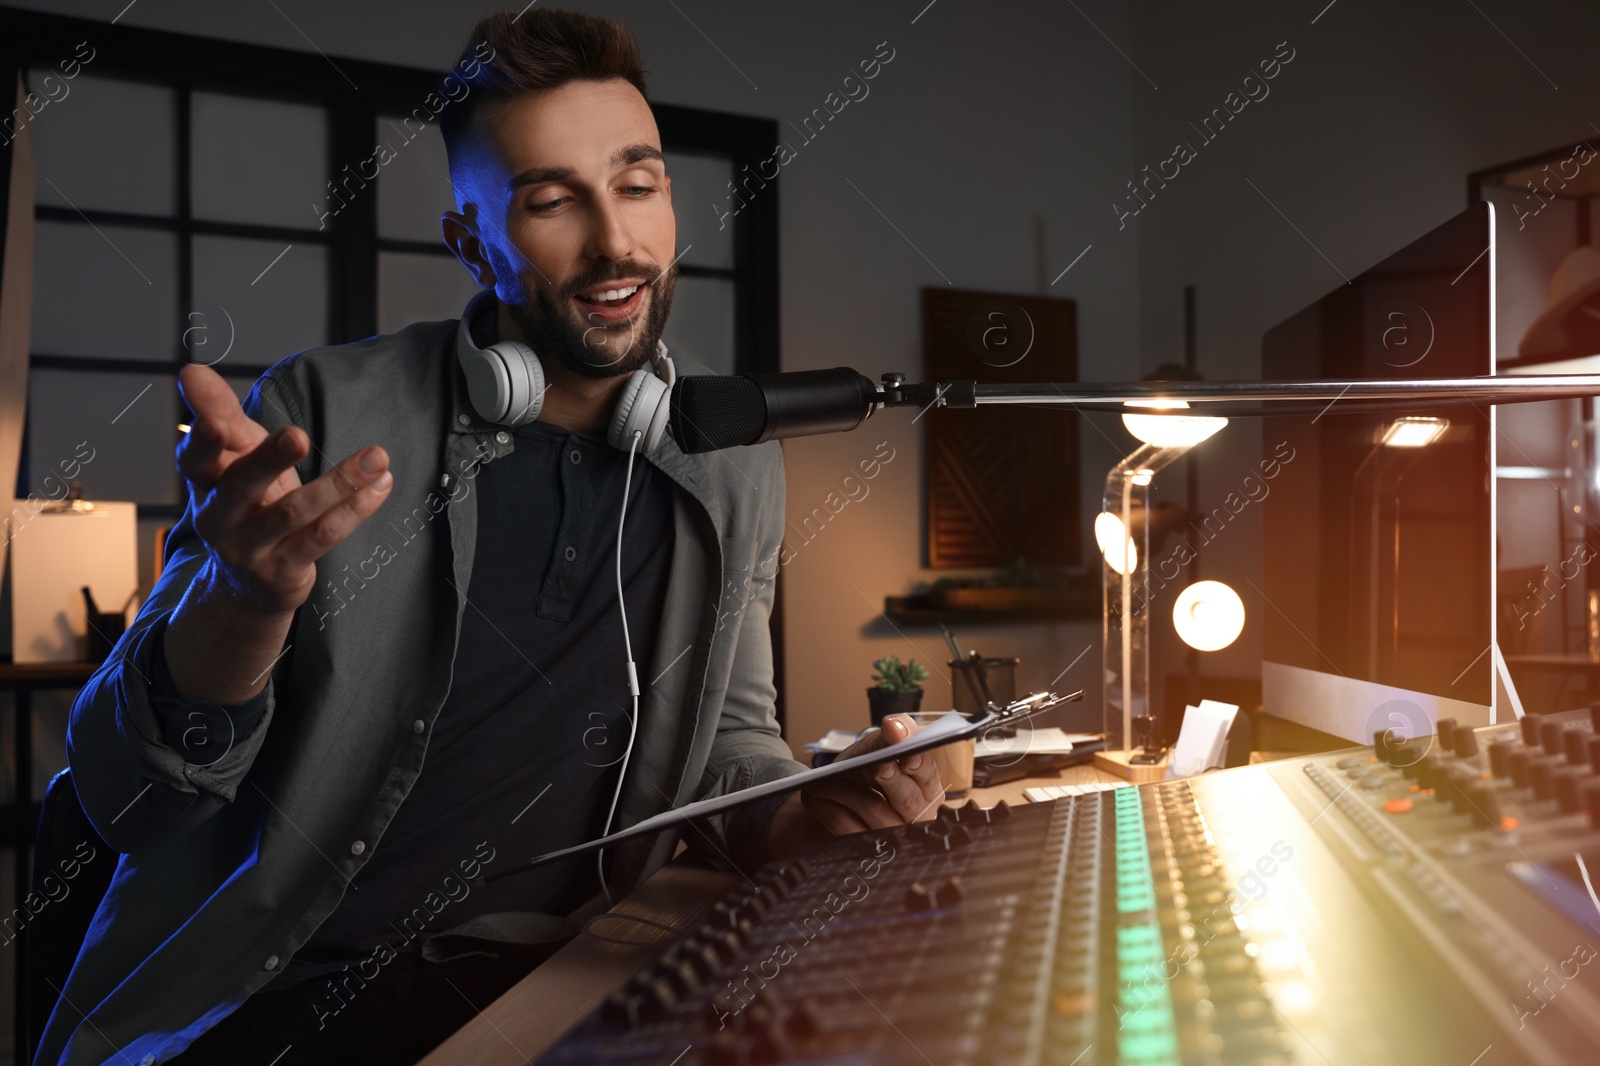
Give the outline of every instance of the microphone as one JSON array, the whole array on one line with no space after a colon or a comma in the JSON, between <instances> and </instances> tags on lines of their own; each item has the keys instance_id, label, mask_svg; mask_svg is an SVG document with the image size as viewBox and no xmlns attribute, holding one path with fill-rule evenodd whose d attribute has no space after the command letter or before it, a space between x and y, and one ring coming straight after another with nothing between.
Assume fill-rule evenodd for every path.
<instances>
[{"instance_id":1,"label":"microphone","mask_svg":"<svg viewBox=\"0 0 1600 1066\"><path fill-rule=\"evenodd\" d=\"M670 393L669 430L681 451L690 454L760 443L774 439L852 430L868 417L880 400L877 384L850 367L771 374L689 376L678 379Z\"/></svg>"}]
</instances>

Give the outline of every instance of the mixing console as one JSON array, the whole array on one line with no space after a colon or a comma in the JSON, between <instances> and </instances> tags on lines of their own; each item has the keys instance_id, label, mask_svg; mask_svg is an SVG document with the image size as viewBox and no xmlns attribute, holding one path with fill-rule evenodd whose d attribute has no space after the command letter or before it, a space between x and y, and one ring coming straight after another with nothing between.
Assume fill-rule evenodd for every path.
<instances>
[{"instance_id":1,"label":"mixing console","mask_svg":"<svg viewBox=\"0 0 1600 1066\"><path fill-rule=\"evenodd\" d=\"M668 948L540 1059L540 1063L758 1064L1103 1064L1436 1063L1452 1066L1600 1062L1600 901L1589 885L1600 871L1600 730L1577 712L1473 731L1439 723L1439 735L1275 763L1025 805L945 808L933 822L833 839L763 868L745 887L715 905L703 927Z\"/></svg>"}]
</instances>

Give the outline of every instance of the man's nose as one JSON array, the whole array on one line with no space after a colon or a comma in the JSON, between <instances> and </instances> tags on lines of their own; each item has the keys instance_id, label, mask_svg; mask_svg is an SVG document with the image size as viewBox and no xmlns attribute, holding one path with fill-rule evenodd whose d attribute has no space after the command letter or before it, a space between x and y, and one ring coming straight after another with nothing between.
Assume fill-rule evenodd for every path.
<instances>
[{"instance_id":1,"label":"man's nose","mask_svg":"<svg viewBox=\"0 0 1600 1066\"><path fill-rule=\"evenodd\" d=\"M591 259L605 258L619 261L632 257L635 250L635 241L631 230L628 226L622 212L613 204L603 202L594 210L588 252Z\"/></svg>"}]
</instances>

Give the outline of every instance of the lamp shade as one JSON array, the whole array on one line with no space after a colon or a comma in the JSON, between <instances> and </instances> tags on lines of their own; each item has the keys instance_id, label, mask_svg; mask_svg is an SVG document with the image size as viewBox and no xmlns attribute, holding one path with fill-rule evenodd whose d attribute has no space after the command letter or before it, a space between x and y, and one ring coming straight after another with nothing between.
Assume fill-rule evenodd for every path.
<instances>
[{"instance_id":1,"label":"lamp shade","mask_svg":"<svg viewBox=\"0 0 1600 1066\"><path fill-rule=\"evenodd\" d=\"M1175 414L1149 414L1125 412L1122 416L1125 427L1136 438L1146 444L1164 448L1183 448L1192 447L1204 441L1227 425L1228 420L1222 417ZM1154 400L1146 402L1127 404L1131 408L1146 408L1169 411L1188 408L1187 402L1179 400Z\"/></svg>"}]
</instances>

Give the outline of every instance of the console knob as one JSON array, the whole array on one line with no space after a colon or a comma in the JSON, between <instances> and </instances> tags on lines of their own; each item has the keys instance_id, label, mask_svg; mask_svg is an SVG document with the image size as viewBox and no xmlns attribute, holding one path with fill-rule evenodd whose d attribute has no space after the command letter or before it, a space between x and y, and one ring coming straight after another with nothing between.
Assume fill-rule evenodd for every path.
<instances>
[{"instance_id":1,"label":"console knob","mask_svg":"<svg viewBox=\"0 0 1600 1066\"><path fill-rule=\"evenodd\" d=\"M960 876L952 876L934 891L934 902L940 907L945 907L957 905L964 899L964 888Z\"/></svg>"},{"instance_id":2,"label":"console knob","mask_svg":"<svg viewBox=\"0 0 1600 1066\"><path fill-rule=\"evenodd\" d=\"M639 1024L644 1018L644 997L641 993L627 989L621 989L609 995L602 1005L602 1017L609 1021L631 1028Z\"/></svg>"},{"instance_id":3,"label":"console knob","mask_svg":"<svg viewBox=\"0 0 1600 1066\"><path fill-rule=\"evenodd\" d=\"M1520 720L1522 740L1526 746L1533 747L1539 744L1539 719L1531 715L1527 715Z\"/></svg>"},{"instance_id":4,"label":"console knob","mask_svg":"<svg viewBox=\"0 0 1600 1066\"><path fill-rule=\"evenodd\" d=\"M1591 734L1577 726L1568 726L1564 732L1564 748L1566 756L1568 762L1577 765L1587 764L1587 742Z\"/></svg>"},{"instance_id":5,"label":"console knob","mask_svg":"<svg viewBox=\"0 0 1600 1066\"><path fill-rule=\"evenodd\" d=\"M1472 786L1469 794L1472 816L1479 825L1498 828L1501 820L1501 812L1498 791L1487 783L1481 782Z\"/></svg>"},{"instance_id":6,"label":"console knob","mask_svg":"<svg viewBox=\"0 0 1600 1066\"><path fill-rule=\"evenodd\" d=\"M907 909L911 911L921 911L930 909L934 904L928 888L919 881L912 883L907 889L905 895L905 904Z\"/></svg>"},{"instance_id":7,"label":"console knob","mask_svg":"<svg viewBox=\"0 0 1600 1066\"><path fill-rule=\"evenodd\" d=\"M1536 798L1540 800L1551 800L1554 796L1554 773L1555 765L1554 760L1548 757L1540 757L1530 764L1530 779Z\"/></svg>"},{"instance_id":8,"label":"console knob","mask_svg":"<svg viewBox=\"0 0 1600 1066\"><path fill-rule=\"evenodd\" d=\"M1587 753L1590 766L1595 772L1600 773L1600 735L1592 735L1587 742Z\"/></svg>"},{"instance_id":9,"label":"console knob","mask_svg":"<svg viewBox=\"0 0 1600 1066\"><path fill-rule=\"evenodd\" d=\"M1590 719L1592 729L1598 734L1600 734L1600 701L1594 701L1589 706Z\"/></svg>"},{"instance_id":10,"label":"console knob","mask_svg":"<svg viewBox=\"0 0 1600 1066\"><path fill-rule=\"evenodd\" d=\"M1442 748L1447 750L1452 749L1457 722L1452 718L1443 718L1438 720L1436 727L1437 738Z\"/></svg>"},{"instance_id":11,"label":"console knob","mask_svg":"<svg viewBox=\"0 0 1600 1066\"><path fill-rule=\"evenodd\" d=\"M1476 734L1471 728L1462 728L1454 731L1453 737L1455 754L1461 758L1469 758L1477 754L1478 748Z\"/></svg>"},{"instance_id":12,"label":"console knob","mask_svg":"<svg viewBox=\"0 0 1600 1066\"><path fill-rule=\"evenodd\" d=\"M1008 820L1011 816L1012 812L1011 808L1005 800L1001 799L994 806L986 811L986 819L991 822L1002 822Z\"/></svg>"},{"instance_id":13,"label":"console knob","mask_svg":"<svg viewBox=\"0 0 1600 1066\"><path fill-rule=\"evenodd\" d=\"M1562 769L1555 774L1555 790L1558 806L1562 813L1570 814L1579 812L1583 809L1581 789L1587 775L1584 771L1575 769Z\"/></svg>"},{"instance_id":14,"label":"console knob","mask_svg":"<svg viewBox=\"0 0 1600 1066\"><path fill-rule=\"evenodd\" d=\"M1551 755L1558 755L1562 753L1562 741L1563 727L1561 723L1550 721L1541 721L1539 727L1540 746L1544 749L1545 753Z\"/></svg>"},{"instance_id":15,"label":"console knob","mask_svg":"<svg viewBox=\"0 0 1600 1066\"><path fill-rule=\"evenodd\" d=\"M1513 745L1511 741L1501 740L1490 744L1487 750L1491 772L1498 777L1505 777L1509 775L1509 761L1513 751Z\"/></svg>"},{"instance_id":16,"label":"console knob","mask_svg":"<svg viewBox=\"0 0 1600 1066\"><path fill-rule=\"evenodd\" d=\"M1511 752L1508 758L1508 770L1514 785L1518 788L1528 788L1531 782L1531 774L1530 769L1532 757L1527 749L1522 749Z\"/></svg>"},{"instance_id":17,"label":"console knob","mask_svg":"<svg viewBox=\"0 0 1600 1066\"><path fill-rule=\"evenodd\" d=\"M1383 749L1379 752L1379 756L1382 761L1393 767L1402 768L1416 761L1414 746L1410 739L1399 735L1394 735L1387 740Z\"/></svg>"},{"instance_id":18,"label":"console knob","mask_svg":"<svg viewBox=\"0 0 1600 1066\"><path fill-rule=\"evenodd\" d=\"M1584 792L1585 803L1589 816L1591 827L1600 828L1600 781L1592 781Z\"/></svg>"}]
</instances>

